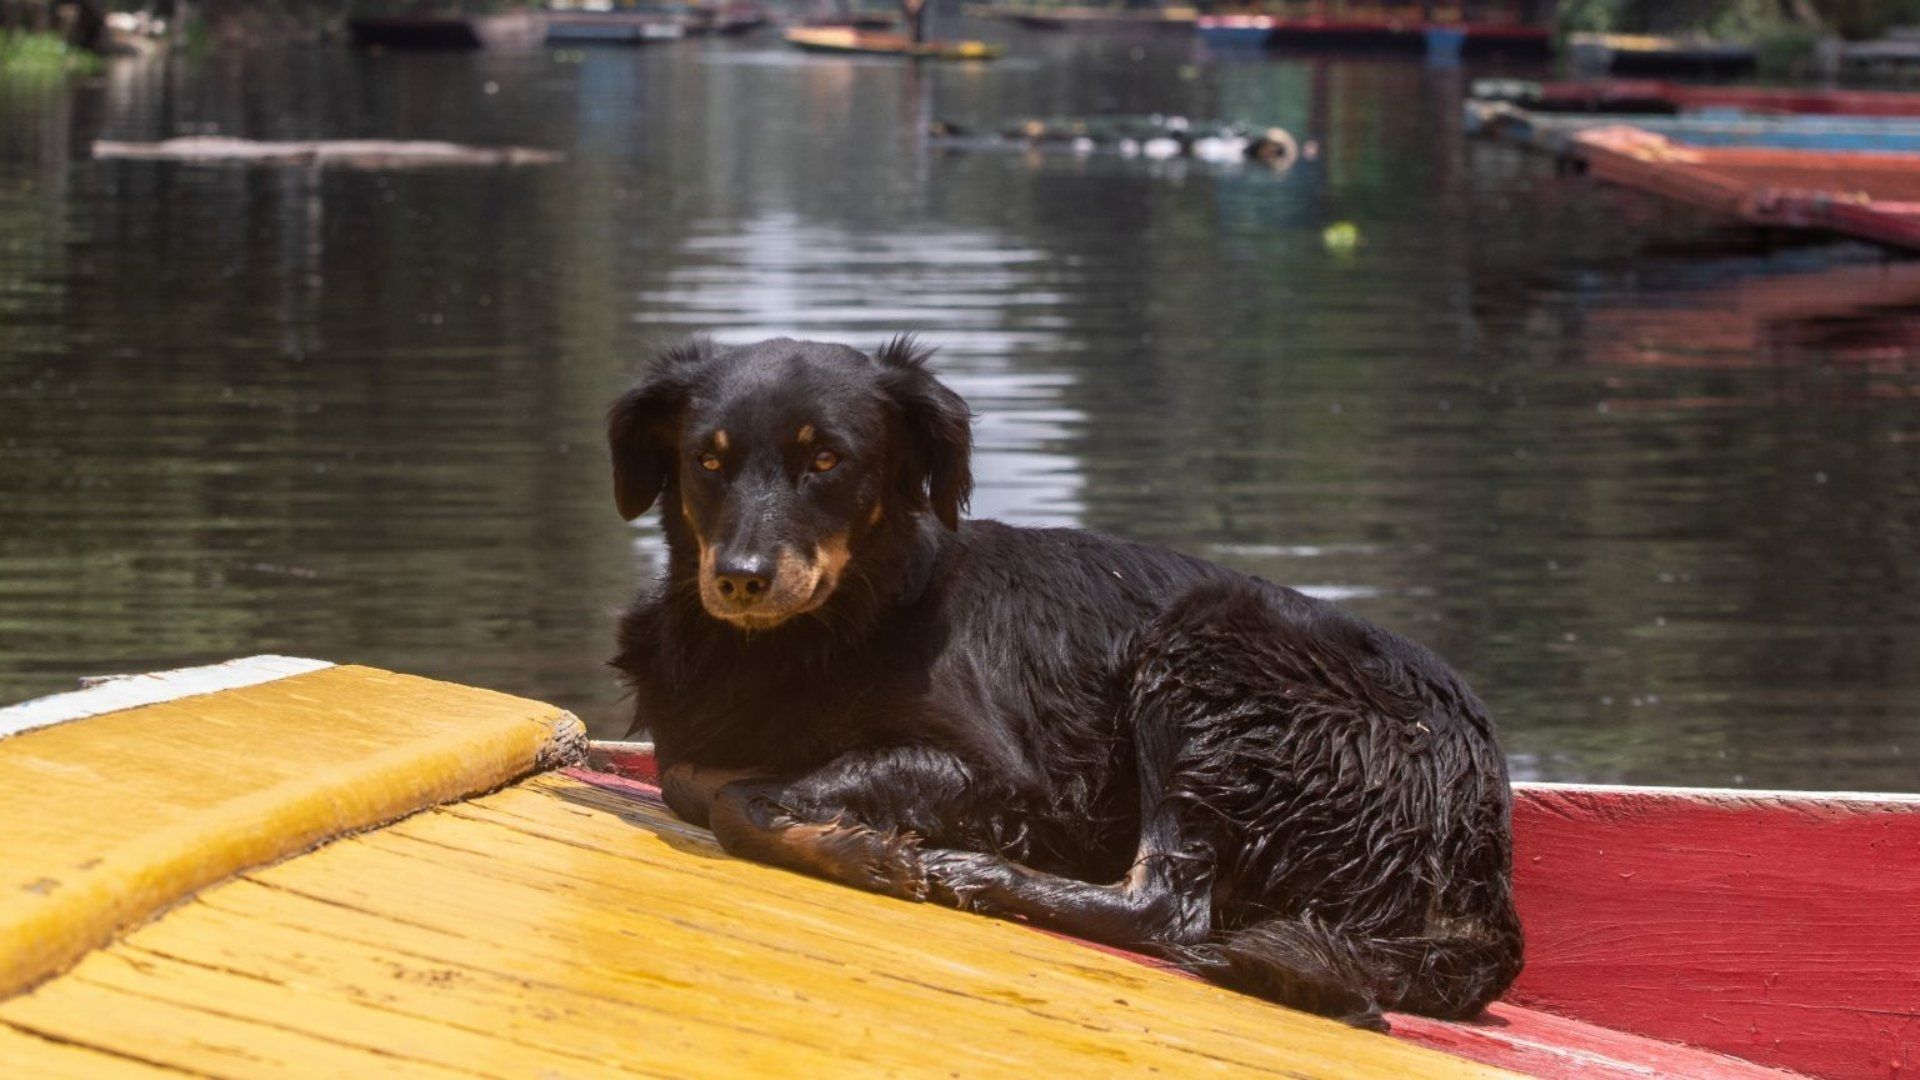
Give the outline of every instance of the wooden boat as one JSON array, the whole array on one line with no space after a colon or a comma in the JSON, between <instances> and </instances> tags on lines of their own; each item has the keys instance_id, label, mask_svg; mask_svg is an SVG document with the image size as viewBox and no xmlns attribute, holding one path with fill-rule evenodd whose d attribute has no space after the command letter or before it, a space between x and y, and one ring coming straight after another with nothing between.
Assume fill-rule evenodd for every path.
<instances>
[{"instance_id":1,"label":"wooden boat","mask_svg":"<svg viewBox=\"0 0 1920 1080\"><path fill-rule=\"evenodd\" d=\"M1573 138L1584 131L1629 125L1681 145L1716 147L1754 147L1811 151L1858 151L1920 153L1920 119L1706 113L1680 115L1582 114L1535 112L1505 102L1468 101L1463 110L1468 134L1497 138L1557 156L1569 156Z\"/></svg>"},{"instance_id":2,"label":"wooden boat","mask_svg":"<svg viewBox=\"0 0 1920 1080\"><path fill-rule=\"evenodd\" d=\"M483 41L472 20L463 16L404 15L396 16L350 18L347 22L350 41L357 47L408 50L465 50L481 48Z\"/></svg>"},{"instance_id":3,"label":"wooden boat","mask_svg":"<svg viewBox=\"0 0 1920 1080\"><path fill-rule=\"evenodd\" d=\"M1642 35L1576 33L1568 36L1568 47L1576 70L1595 75L1614 74L1630 76L1676 75L1725 78L1753 73L1758 63L1754 47L1742 42Z\"/></svg>"},{"instance_id":4,"label":"wooden boat","mask_svg":"<svg viewBox=\"0 0 1920 1080\"><path fill-rule=\"evenodd\" d=\"M670 1075L1273 1075L1352 1078L1453 1077L1895 1077L1920 1054L1920 930L1910 911L1920 887L1920 798L1517 784L1515 888L1529 936L1529 966L1507 1001L1472 1023L1395 1016L1393 1038L1366 1033L1218 989L1139 957L929 905L906 904L733 859L661 807L645 745L588 744L577 719L539 702L381 671L276 656L118 680L0 711L0 1017L0 1075L383 1075Z\"/></svg>"},{"instance_id":5,"label":"wooden boat","mask_svg":"<svg viewBox=\"0 0 1920 1080\"><path fill-rule=\"evenodd\" d=\"M708 17L704 22L705 32L721 36L743 36L765 27L770 21L766 9L757 3L735 3L707 9Z\"/></svg>"},{"instance_id":6,"label":"wooden boat","mask_svg":"<svg viewBox=\"0 0 1920 1080\"><path fill-rule=\"evenodd\" d=\"M552 12L547 15L545 39L548 44L580 45L584 44L639 45L680 40L686 36L687 25L678 19L651 13L607 12Z\"/></svg>"},{"instance_id":7,"label":"wooden boat","mask_svg":"<svg viewBox=\"0 0 1920 1080\"><path fill-rule=\"evenodd\" d=\"M1538 83L1487 80L1474 84L1474 97L1507 98L1536 111L1631 113L1677 113L1711 110L1773 115L1807 115L1873 117L1920 117L1920 93L1877 91L1703 85L1657 80L1600 79Z\"/></svg>"},{"instance_id":8,"label":"wooden boat","mask_svg":"<svg viewBox=\"0 0 1920 1080\"><path fill-rule=\"evenodd\" d=\"M962 13L970 17L1011 21L1031 29L1052 30L1090 30L1163 29L1190 31L1201 17L1197 8L1182 6L1149 7L1137 8L1096 5L1087 6L1044 4L969 3L962 6Z\"/></svg>"},{"instance_id":9,"label":"wooden boat","mask_svg":"<svg viewBox=\"0 0 1920 1080\"><path fill-rule=\"evenodd\" d=\"M1226 51L1250 49L1397 51L1449 56L1494 54L1544 56L1550 52L1550 35L1547 29L1514 23L1430 22L1411 15L1404 18L1337 18L1259 14L1219 14L1200 17L1197 24L1200 39L1211 48Z\"/></svg>"},{"instance_id":10,"label":"wooden boat","mask_svg":"<svg viewBox=\"0 0 1920 1080\"><path fill-rule=\"evenodd\" d=\"M868 32L850 28L791 28L782 34L785 41L805 51L820 53L899 56L917 59L956 60L990 60L1000 57L1004 50L999 46L976 41L932 41L916 43L904 35Z\"/></svg>"},{"instance_id":11,"label":"wooden boat","mask_svg":"<svg viewBox=\"0 0 1920 1080\"><path fill-rule=\"evenodd\" d=\"M1733 216L1758 226L1825 232L1911 250L1920 250L1920 154L1851 152L1682 146L1662 136L1629 125L1584 131L1571 138L1568 149L1596 177L1679 202Z\"/></svg>"},{"instance_id":12,"label":"wooden boat","mask_svg":"<svg viewBox=\"0 0 1920 1080\"><path fill-rule=\"evenodd\" d=\"M805 29L829 29L833 28L880 32L894 32L900 27L899 15L879 13L856 13L809 19L799 25Z\"/></svg>"}]
</instances>

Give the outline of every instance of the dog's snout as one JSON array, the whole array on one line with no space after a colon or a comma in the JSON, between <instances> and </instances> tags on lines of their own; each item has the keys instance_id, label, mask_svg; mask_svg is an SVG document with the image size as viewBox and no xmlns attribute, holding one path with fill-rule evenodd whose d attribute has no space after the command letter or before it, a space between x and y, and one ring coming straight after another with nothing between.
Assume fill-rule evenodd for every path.
<instances>
[{"instance_id":1,"label":"dog's snout","mask_svg":"<svg viewBox=\"0 0 1920 1080\"><path fill-rule=\"evenodd\" d=\"M757 556L744 556L723 559L715 570L715 588L725 600L741 608L749 607L758 602L767 594L771 581L771 564L767 559Z\"/></svg>"}]
</instances>

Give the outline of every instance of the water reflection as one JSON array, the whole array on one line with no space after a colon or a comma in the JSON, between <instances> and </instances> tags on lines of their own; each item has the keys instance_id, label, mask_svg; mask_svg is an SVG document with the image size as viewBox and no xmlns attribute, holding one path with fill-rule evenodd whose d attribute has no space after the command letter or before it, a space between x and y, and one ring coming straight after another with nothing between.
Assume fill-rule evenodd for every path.
<instances>
[{"instance_id":1,"label":"water reflection","mask_svg":"<svg viewBox=\"0 0 1920 1080\"><path fill-rule=\"evenodd\" d=\"M1914 275L1855 249L1760 250L1742 235L1457 138L1459 75L1391 61L1214 63L1175 39L1020 38L1037 60L927 70L788 54L769 44L696 43L625 53L372 57L321 49L122 67L74 91L0 84L0 693L0 699L59 689L76 676L271 650L365 661L547 697L608 728L619 710L604 669L613 608L653 563L658 534L613 517L597 427L602 406L659 342L699 330L736 342L782 332L872 344L897 331L921 330L979 414L979 513L1033 522L1088 525L1183 548L1325 594L1434 644L1466 671L1499 715L1521 772L1546 777L1834 787L1920 788L1920 598L1912 557L1920 524ZM1008 117L1106 111L1285 124L1321 151L1286 174L949 151L920 138L935 115L982 128ZM378 135L557 146L570 158L555 169L356 175L87 161L88 141L211 130L258 137ZM1323 229L1350 221L1359 245L1329 250Z\"/></svg>"}]
</instances>

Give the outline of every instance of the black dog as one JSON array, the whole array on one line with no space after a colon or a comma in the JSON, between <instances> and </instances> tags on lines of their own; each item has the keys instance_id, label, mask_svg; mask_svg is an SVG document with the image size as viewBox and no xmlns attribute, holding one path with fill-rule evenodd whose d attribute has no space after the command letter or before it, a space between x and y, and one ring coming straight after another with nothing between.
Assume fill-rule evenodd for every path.
<instances>
[{"instance_id":1,"label":"black dog","mask_svg":"<svg viewBox=\"0 0 1920 1080\"><path fill-rule=\"evenodd\" d=\"M777 340L725 351L700 342L670 351L609 413L617 507L629 521L659 500L670 558L664 580L624 614L617 666L635 691L638 726L652 730L672 809L711 828L727 851L912 900L931 899L1169 957L1220 982L1361 1026L1382 1027L1382 1006L1451 1017L1473 1015L1508 986L1521 967L1521 936L1510 893L1509 791L1503 759L1481 702L1438 658L1420 646L1298 593L1196 559L1087 532L959 520L971 487L968 407L924 368L925 352L902 338L871 356L840 345Z\"/></svg>"}]
</instances>

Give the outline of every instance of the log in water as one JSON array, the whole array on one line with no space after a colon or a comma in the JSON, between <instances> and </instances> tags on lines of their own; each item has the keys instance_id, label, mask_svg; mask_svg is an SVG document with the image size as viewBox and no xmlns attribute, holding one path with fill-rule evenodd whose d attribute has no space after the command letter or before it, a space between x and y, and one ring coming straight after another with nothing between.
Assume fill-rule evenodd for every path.
<instances>
[{"instance_id":1,"label":"log in water","mask_svg":"<svg viewBox=\"0 0 1920 1080\"><path fill-rule=\"evenodd\" d=\"M445 166L547 165L564 159L561 153L515 146L487 147L432 141L360 140L263 141L223 136L190 136L145 143L98 140L92 145L95 159L159 160L214 164L226 163L381 169Z\"/></svg>"}]
</instances>

